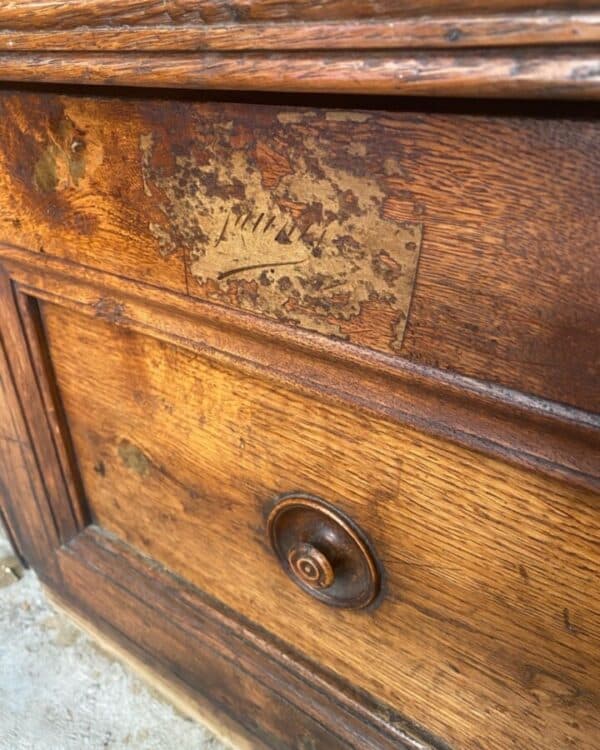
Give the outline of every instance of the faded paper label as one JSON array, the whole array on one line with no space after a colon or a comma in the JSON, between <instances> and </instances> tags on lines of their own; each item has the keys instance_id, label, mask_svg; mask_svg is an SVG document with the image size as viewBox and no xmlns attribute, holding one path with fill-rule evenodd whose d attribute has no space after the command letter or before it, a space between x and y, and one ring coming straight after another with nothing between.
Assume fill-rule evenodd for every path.
<instances>
[{"instance_id":1,"label":"faded paper label","mask_svg":"<svg viewBox=\"0 0 600 750\"><path fill-rule=\"evenodd\" d=\"M372 178L363 164L363 175L355 166L361 159L360 144L354 144L345 164L338 159L333 165L326 145L310 134L301 141L274 144L257 140L250 148L225 148L232 125L223 124L213 142L202 149L202 156L177 154L170 174L152 168L153 146L152 135L141 137L144 182L148 192L159 191L169 223L150 227L165 255L184 247L191 294L260 314L291 325L360 344L364 344L395 351L401 347L414 285L423 230L422 223L387 218L383 209L387 196L380 179ZM387 159L385 170L394 169Z\"/></svg>"}]
</instances>

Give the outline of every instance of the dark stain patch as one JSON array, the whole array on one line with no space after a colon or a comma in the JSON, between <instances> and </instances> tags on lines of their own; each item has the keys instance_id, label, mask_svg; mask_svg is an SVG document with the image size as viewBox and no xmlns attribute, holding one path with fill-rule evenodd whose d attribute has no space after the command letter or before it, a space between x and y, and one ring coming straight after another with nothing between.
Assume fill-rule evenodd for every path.
<instances>
[{"instance_id":1,"label":"dark stain patch","mask_svg":"<svg viewBox=\"0 0 600 750\"><path fill-rule=\"evenodd\" d=\"M106 475L106 468L104 463L102 460L98 460L95 464L94 467L94 471L99 475L103 477Z\"/></svg>"},{"instance_id":2,"label":"dark stain patch","mask_svg":"<svg viewBox=\"0 0 600 750\"><path fill-rule=\"evenodd\" d=\"M579 632L578 628L573 625L570 619L570 614L568 608L564 608L562 612L564 625L567 632L575 634Z\"/></svg>"},{"instance_id":3,"label":"dark stain patch","mask_svg":"<svg viewBox=\"0 0 600 750\"><path fill-rule=\"evenodd\" d=\"M84 134L73 122L68 116L63 116L56 124L49 127L47 134L47 144L34 165L34 184L41 192L51 192L57 189L59 182L63 181L68 186L77 187L80 181L85 175L86 163L85 159L86 149Z\"/></svg>"},{"instance_id":4,"label":"dark stain patch","mask_svg":"<svg viewBox=\"0 0 600 750\"><path fill-rule=\"evenodd\" d=\"M519 568L519 573L522 579L527 582L529 581L529 577L527 572L525 568L522 564L520 564L518 570Z\"/></svg>"},{"instance_id":5,"label":"dark stain patch","mask_svg":"<svg viewBox=\"0 0 600 750\"><path fill-rule=\"evenodd\" d=\"M463 34L460 28L456 27L452 27L446 32L445 37L446 40L452 43L456 43L462 38Z\"/></svg>"},{"instance_id":6,"label":"dark stain patch","mask_svg":"<svg viewBox=\"0 0 600 750\"><path fill-rule=\"evenodd\" d=\"M118 446L118 453L124 465L141 476L145 476L150 472L151 463L144 453L136 446L128 440L122 439Z\"/></svg>"},{"instance_id":7,"label":"dark stain patch","mask_svg":"<svg viewBox=\"0 0 600 750\"><path fill-rule=\"evenodd\" d=\"M300 738L298 742L298 750L317 750L317 744L311 736L307 734L303 734Z\"/></svg>"},{"instance_id":8,"label":"dark stain patch","mask_svg":"<svg viewBox=\"0 0 600 750\"><path fill-rule=\"evenodd\" d=\"M100 298L93 305L96 317L104 319L112 323L116 323L123 317L124 311L124 305L111 298Z\"/></svg>"},{"instance_id":9,"label":"dark stain patch","mask_svg":"<svg viewBox=\"0 0 600 750\"><path fill-rule=\"evenodd\" d=\"M589 696L580 686L568 681L563 675L550 672L536 665L526 664L522 666L522 678L523 684L538 705L561 705L565 707L573 706L579 701Z\"/></svg>"},{"instance_id":10,"label":"dark stain patch","mask_svg":"<svg viewBox=\"0 0 600 750\"><path fill-rule=\"evenodd\" d=\"M56 171L56 161L53 149L49 146L41 155L35 164L34 169L34 183L39 190L43 192L50 192L56 189L58 182Z\"/></svg>"}]
</instances>

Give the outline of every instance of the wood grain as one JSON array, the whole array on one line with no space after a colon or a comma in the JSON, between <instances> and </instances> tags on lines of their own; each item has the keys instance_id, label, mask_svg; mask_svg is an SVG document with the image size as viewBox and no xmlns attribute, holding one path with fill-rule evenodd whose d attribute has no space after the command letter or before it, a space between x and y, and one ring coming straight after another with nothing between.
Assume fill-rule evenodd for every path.
<instances>
[{"instance_id":1,"label":"wood grain","mask_svg":"<svg viewBox=\"0 0 600 750\"><path fill-rule=\"evenodd\" d=\"M223 174L223 163L241 159L254 179L264 181L265 200L282 193L281 168L302 174L300 165L287 161L287 153L312 162L324 151L326 175L351 175L358 186L373 184L382 195L382 208L390 220L423 224L423 236L416 285L400 356L405 360L505 386L592 412L600 411L599 375L600 357L599 265L595 262L599 230L600 159L598 123L590 116L485 115L475 107L469 112L439 112L325 109L178 100L65 97L7 92L0 98L0 197L0 240L195 297L208 297L188 272L191 253L203 252L205 222L198 218L214 204L198 197L211 187L231 196L232 208L242 187ZM346 324L345 336L370 349L388 351L390 321L383 310L366 305L362 316ZM142 139L154 143L144 167ZM83 158L71 150L81 143ZM239 305L222 297L215 302Z\"/></svg>"},{"instance_id":2,"label":"wood grain","mask_svg":"<svg viewBox=\"0 0 600 750\"><path fill-rule=\"evenodd\" d=\"M22 289L33 297L57 303L70 310L151 335L275 383L294 386L311 396L318 394L336 403L434 434L503 460L592 489L600 489L600 416L499 387L355 347L343 342L280 327L271 321L237 313L225 307L196 302L188 297L37 253L0 245L0 258Z\"/></svg>"},{"instance_id":3,"label":"wood grain","mask_svg":"<svg viewBox=\"0 0 600 750\"><path fill-rule=\"evenodd\" d=\"M256 22L244 23L142 25L55 27L33 30L15 29L0 25L0 49L14 51L90 51L185 52L211 50L222 52L260 50L342 50L383 49L496 47L534 45L567 45L600 42L600 14L590 9L578 12L569 11L474 15L421 16L398 19L351 21Z\"/></svg>"},{"instance_id":4,"label":"wood grain","mask_svg":"<svg viewBox=\"0 0 600 750\"><path fill-rule=\"evenodd\" d=\"M53 438L49 429L49 419L44 410L33 365L30 359L26 336L20 316L15 288L4 269L0 266L0 320L2 324L0 332L0 514L6 521L11 534L16 538L18 550L28 564L46 572L48 580L56 581L58 574L53 551L61 542L72 536L75 524Z\"/></svg>"},{"instance_id":5,"label":"wood grain","mask_svg":"<svg viewBox=\"0 0 600 750\"><path fill-rule=\"evenodd\" d=\"M153 55L134 53L5 53L0 56L0 79L7 81L115 86L161 87L189 89L277 92L501 98L583 99L598 100L600 96L599 50L594 47L578 49L566 48L548 55L538 51L441 53L368 53L357 58L354 54L333 51L327 54L291 53L247 53L234 56L218 53Z\"/></svg>"},{"instance_id":6,"label":"wood grain","mask_svg":"<svg viewBox=\"0 0 600 750\"><path fill-rule=\"evenodd\" d=\"M300 21L388 18L435 14L481 12L481 4L476 0L358 0L322 0L308 3L300 0L200 0L71 0L67 3L49 0L21 0L4 3L0 9L0 26L8 29L59 28L67 29L82 26L122 25L135 26L201 24L295 20ZM533 4L528 0L491 0L485 4L486 13L531 10ZM539 12L565 8L565 0L537 0L533 5ZM571 11L582 9L598 9L595 0L572 0L568 5Z\"/></svg>"},{"instance_id":7,"label":"wood grain","mask_svg":"<svg viewBox=\"0 0 600 750\"><path fill-rule=\"evenodd\" d=\"M167 678L190 692L195 700L205 701L237 719L259 747L266 746L286 750L301 748L367 750L449 750L445 743L410 722L388 706L383 705L272 637L267 633L159 566L97 527L91 526L57 554L64 577L64 586L58 590L84 616L94 620L103 631L116 638L146 663L159 668Z\"/></svg>"},{"instance_id":8,"label":"wood grain","mask_svg":"<svg viewBox=\"0 0 600 750\"><path fill-rule=\"evenodd\" d=\"M46 305L44 312L52 357L93 515L101 525L290 644L302 643L302 652L455 745L468 750L483 747L594 747L598 729L598 552L598 496L554 482L422 435L210 365L193 353ZM280 570L266 543L263 512L276 493L299 489L324 497L340 507L370 534L387 572L386 594L380 607L369 613L334 611L299 593Z\"/></svg>"}]
</instances>

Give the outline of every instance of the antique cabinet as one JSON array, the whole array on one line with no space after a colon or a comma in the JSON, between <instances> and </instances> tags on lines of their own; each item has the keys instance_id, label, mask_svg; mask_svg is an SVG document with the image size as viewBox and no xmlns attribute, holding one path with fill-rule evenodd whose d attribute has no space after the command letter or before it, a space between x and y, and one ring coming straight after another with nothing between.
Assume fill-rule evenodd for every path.
<instances>
[{"instance_id":1,"label":"antique cabinet","mask_svg":"<svg viewBox=\"0 0 600 750\"><path fill-rule=\"evenodd\" d=\"M247 0L50 2L27 0L0 6L0 509L17 547L57 600L185 694L214 723L229 727L240 746L307 750L349 748L588 750L600 747L599 495L600 209L600 12L592 2L493 0L483 12L473 0L388 2Z\"/></svg>"}]
</instances>

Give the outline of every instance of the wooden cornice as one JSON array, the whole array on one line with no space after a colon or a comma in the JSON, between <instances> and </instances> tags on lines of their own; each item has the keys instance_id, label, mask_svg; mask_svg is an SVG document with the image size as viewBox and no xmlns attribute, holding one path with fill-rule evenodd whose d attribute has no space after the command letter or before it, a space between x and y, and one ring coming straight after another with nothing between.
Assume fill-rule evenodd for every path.
<instances>
[{"instance_id":1,"label":"wooden cornice","mask_svg":"<svg viewBox=\"0 0 600 750\"><path fill-rule=\"evenodd\" d=\"M600 11L595 3L580 0L565 11L563 3L547 0L532 5L521 0L494 0L482 14L474 0L389 2L332 0L316 3L268 0L187 2L183 1L82 0L66 3L43 0L21 0L0 6L0 80L45 83L327 93L468 97L597 98L600 87Z\"/></svg>"}]
</instances>

